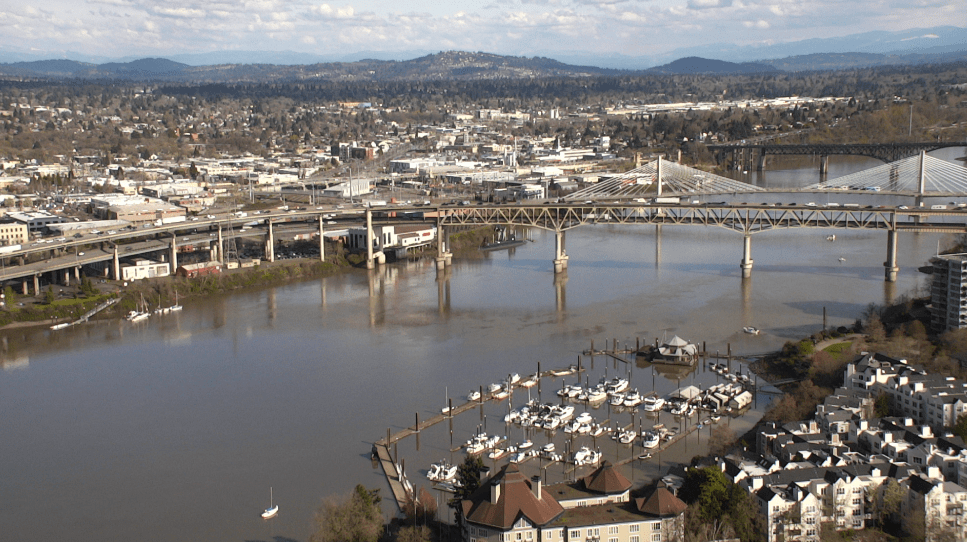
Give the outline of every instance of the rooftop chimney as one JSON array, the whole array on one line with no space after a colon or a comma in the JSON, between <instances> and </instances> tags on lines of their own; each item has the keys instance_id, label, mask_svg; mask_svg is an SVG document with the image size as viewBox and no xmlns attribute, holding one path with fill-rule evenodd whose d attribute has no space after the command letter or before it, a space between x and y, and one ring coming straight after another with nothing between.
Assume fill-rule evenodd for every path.
<instances>
[{"instance_id":1,"label":"rooftop chimney","mask_svg":"<svg viewBox=\"0 0 967 542\"><path fill-rule=\"evenodd\" d=\"M542 500L542 493L541 478L539 475L531 476L531 488L535 496L538 500Z\"/></svg>"},{"instance_id":2,"label":"rooftop chimney","mask_svg":"<svg viewBox=\"0 0 967 542\"><path fill-rule=\"evenodd\" d=\"M497 504L500 497L501 488L500 487L501 485L499 480L493 480L490 485L491 485L490 491L491 499L491 504Z\"/></svg>"}]
</instances>

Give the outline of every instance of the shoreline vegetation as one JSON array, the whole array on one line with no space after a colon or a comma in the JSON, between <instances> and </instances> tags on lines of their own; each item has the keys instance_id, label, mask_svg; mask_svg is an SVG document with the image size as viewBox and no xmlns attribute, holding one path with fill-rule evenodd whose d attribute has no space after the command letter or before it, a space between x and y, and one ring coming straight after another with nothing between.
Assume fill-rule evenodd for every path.
<instances>
[{"instance_id":1,"label":"shoreline vegetation","mask_svg":"<svg viewBox=\"0 0 967 542\"><path fill-rule=\"evenodd\" d=\"M7 305L0 313L0 331L32 326L49 325L75 321L100 303L109 299L120 297L120 301L113 306L94 316L90 320L120 319L130 311L136 309L143 298L150 309L174 304L176 298L181 302L234 291L278 285L297 280L316 279L365 268L365 254L348 253L343 246L339 245L330 252L328 246L326 262L310 259L288 260L270 263L264 262L254 267L226 270L219 274L191 279L173 276L129 282L127 286L122 286L122 281L108 281L100 289L93 279L85 277L77 286L65 287L51 285L36 296L21 296L8 287L4 292ZM492 227L484 227L456 232L450 236L451 252L463 258L475 258L478 253L477 248L487 240L492 233ZM409 254L408 259L412 261L436 258L436 244ZM65 289L74 290L71 297L62 297Z\"/></svg>"}]
</instances>

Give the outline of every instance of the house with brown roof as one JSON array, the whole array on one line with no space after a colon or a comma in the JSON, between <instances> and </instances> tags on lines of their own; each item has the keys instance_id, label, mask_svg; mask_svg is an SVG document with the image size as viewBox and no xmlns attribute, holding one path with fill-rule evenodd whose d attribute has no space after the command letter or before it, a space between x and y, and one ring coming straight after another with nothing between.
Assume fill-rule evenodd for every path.
<instances>
[{"instance_id":1,"label":"house with brown roof","mask_svg":"<svg viewBox=\"0 0 967 542\"><path fill-rule=\"evenodd\" d=\"M529 479L520 473L516 464L510 464L489 479L468 499L462 501L463 520L463 541L468 542L656 542L682 540L685 504L664 487L651 489L642 499L630 500L631 482L609 463L605 463L578 482L542 487L539 476Z\"/></svg>"},{"instance_id":2,"label":"house with brown roof","mask_svg":"<svg viewBox=\"0 0 967 542\"><path fill-rule=\"evenodd\" d=\"M482 482L480 486L470 497L461 502L463 522L463 539L468 542L509 542L542 540L540 530L563 513L563 507L549 494L544 491L539 475L528 480L514 463L504 467L492 477Z\"/></svg>"}]
</instances>

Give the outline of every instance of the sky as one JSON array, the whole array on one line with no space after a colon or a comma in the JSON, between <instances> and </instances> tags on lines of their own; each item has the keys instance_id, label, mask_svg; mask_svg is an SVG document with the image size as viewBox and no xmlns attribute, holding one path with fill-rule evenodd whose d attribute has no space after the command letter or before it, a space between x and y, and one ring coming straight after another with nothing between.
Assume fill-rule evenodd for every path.
<instances>
[{"instance_id":1,"label":"sky","mask_svg":"<svg viewBox=\"0 0 967 542\"><path fill-rule=\"evenodd\" d=\"M431 51L460 50L524 56L561 52L647 56L683 47L713 43L752 45L841 36L876 30L900 30L948 25L967 26L967 0L484 0L480 2L428 0L336 0L329 2L304 0L30 0L0 0L0 50L51 52L50 59L65 51L105 57L156 56L229 50L258 51L291 51L325 55L373 51Z\"/></svg>"}]
</instances>

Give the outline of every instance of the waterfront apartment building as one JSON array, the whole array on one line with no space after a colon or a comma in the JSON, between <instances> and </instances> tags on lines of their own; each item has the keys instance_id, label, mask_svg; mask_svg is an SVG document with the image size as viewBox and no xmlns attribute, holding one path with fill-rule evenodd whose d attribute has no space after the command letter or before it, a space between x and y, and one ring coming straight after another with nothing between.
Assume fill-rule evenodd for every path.
<instances>
[{"instance_id":1,"label":"waterfront apartment building","mask_svg":"<svg viewBox=\"0 0 967 542\"><path fill-rule=\"evenodd\" d=\"M685 504L662 485L654 487L642 498L630 499L631 482L606 461L590 475L574 483L543 487L539 475L529 479L520 472L516 464L508 464L492 477L482 481L480 488L468 499L461 501L463 542L663 542L683 539Z\"/></svg>"},{"instance_id":2,"label":"waterfront apartment building","mask_svg":"<svg viewBox=\"0 0 967 542\"><path fill-rule=\"evenodd\" d=\"M930 260L933 267L933 277L931 287L931 326L936 333L967 327L967 253L938 255Z\"/></svg>"},{"instance_id":3,"label":"waterfront apartment building","mask_svg":"<svg viewBox=\"0 0 967 542\"><path fill-rule=\"evenodd\" d=\"M875 395L883 393L889 397L891 405L895 414L912 418L919 424L931 426L935 431L941 431L955 424L958 416L967 413L967 383L958 381L954 378L928 374L922 370L907 364L905 360L899 360L876 354L866 354L846 366L844 382L848 389L871 391Z\"/></svg>"}]
</instances>

